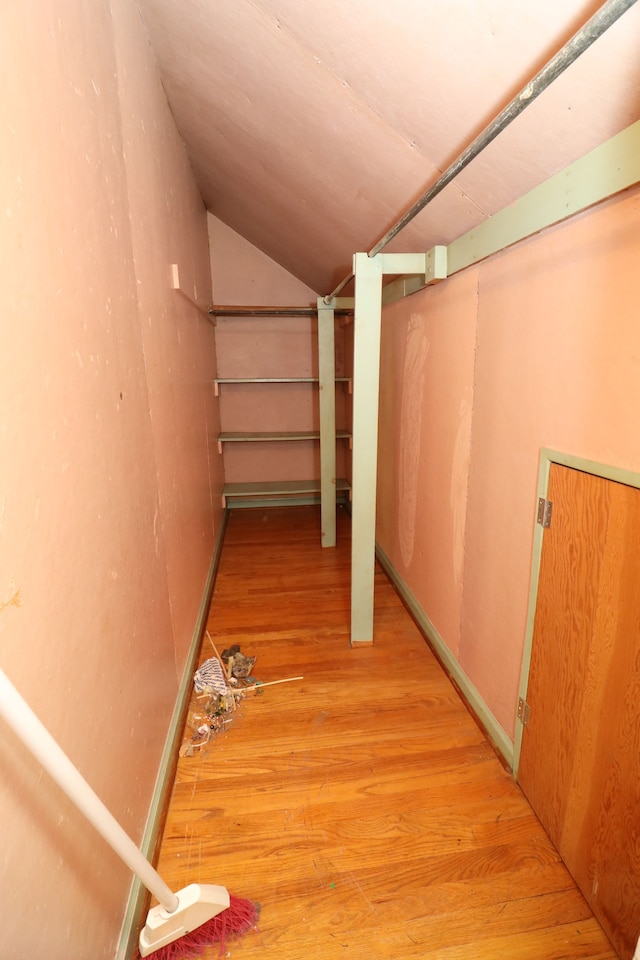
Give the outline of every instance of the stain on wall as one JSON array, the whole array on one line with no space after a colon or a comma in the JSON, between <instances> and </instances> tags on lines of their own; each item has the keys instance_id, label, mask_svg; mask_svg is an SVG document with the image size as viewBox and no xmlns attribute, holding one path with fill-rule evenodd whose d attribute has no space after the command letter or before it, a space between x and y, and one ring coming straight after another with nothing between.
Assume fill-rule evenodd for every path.
<instances>
[{"instance_id":1,"label":"stain on wall","mask_svg":"<svg viewBox=\"0 0 640 960\"><path fill-rule=\"evenodd\" d=\"M421 430L426 359L430 347L420 315L412 314L407 329L405 345L400 413L400 447L398 461L399 521L399 543L404 566L409 567L413 557L419 478Z\"/></svg>"}]
</instances>

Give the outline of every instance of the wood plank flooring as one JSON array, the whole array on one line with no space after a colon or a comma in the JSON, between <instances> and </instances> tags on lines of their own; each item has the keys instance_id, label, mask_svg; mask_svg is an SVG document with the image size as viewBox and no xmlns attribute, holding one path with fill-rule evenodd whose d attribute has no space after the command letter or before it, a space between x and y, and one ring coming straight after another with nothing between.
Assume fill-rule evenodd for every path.
<instances>
[{"instance_id":1,"label":"wood plank flooring","mask_svg":"<svg viewBox=\"0 0 640 960\"><path fill-rule=\"evenodd\" d=\"M229 947L234 960L322 960L344 956L358 960L421 958L428 960L565 960L616 956L511 775L506 772L455 691L382 571L376 573L375 645L349 648L350 518L338 509L338 547L321 549L319 507L232 510L207 627L220 651L234 643L257 658L253 673L264 682L303 674L304 681L272 686L243 700L228 730L179 763L159 861L160 874L177 890L191 882L221 883L237 895L261 902L260 928ZM200 661L213 655L206 639Z\"/></svg>"}]
</instances>

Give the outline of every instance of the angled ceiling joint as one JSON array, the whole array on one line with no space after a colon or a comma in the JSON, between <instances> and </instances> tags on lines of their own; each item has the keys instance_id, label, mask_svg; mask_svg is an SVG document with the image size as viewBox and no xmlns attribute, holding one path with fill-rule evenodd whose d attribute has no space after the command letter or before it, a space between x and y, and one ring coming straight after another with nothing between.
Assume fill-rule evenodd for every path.
<instances>
[{"instance_id":1,"label":"angled ceiling joint","mask_svg":"<svg viewBox=\"0 0 640 960\"><path fill-rule=\"evenodd\" d=\"M368 254L373 259L424 209L510 124L546 89L629 9L635 4L638 0L605 0L601 7L517 94L422 195L397 221L371 249ZM353 272L344 278L334 291L325 298L326 304L341 291L355 277Z\"/></svg>"}]
</instances>

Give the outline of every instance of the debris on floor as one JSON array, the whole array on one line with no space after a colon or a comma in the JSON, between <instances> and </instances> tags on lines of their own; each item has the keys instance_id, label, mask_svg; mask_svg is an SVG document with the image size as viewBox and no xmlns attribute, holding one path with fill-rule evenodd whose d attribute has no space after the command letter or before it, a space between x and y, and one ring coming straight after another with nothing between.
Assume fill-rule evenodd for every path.
<instances>
[{"instance_id":1,"label":"debris on floor","mask_svg":"<svg viewBox=\"0 0 640 960\"><path fill-rule=\"evenodd\" d=\"M240 679L246 678L250 675L256 659L255 657L247 657L238 648L237 652L229 657L227 661L227 671L230 678L233 677ZM222 655L224 661L224 651Z\"/></svg>"},{"instance_id":2,"label":"debris on floor","mask_svg":"<svg viewBox=\"0 0 640 960\"><path fill-rule=\"evenodd\" d=\"M204 661L194 674L194 694L187 718L184 740L179 751L179 757L191 757L214 737L225 730L229 725L240 701L250 692L261 693L262 687L305 679L301 676L272 681L264 683L251 675L256 659L242 653L240 646L236 644L219 654L208 630L207 635L216 655Z\"/></svg>"},{"instance_id":3,"label":"debris on floor","mask_svg":"<svg viewBox=\"0 0 640 960\"><path fill-rule=\"evenodd\" d=\"M224 696L228 691L225 674L219 660L212 658L205 661L196 672L194 676L194 688L196 693L211 692L215 692Z\"/></svg>"}]
</instances>

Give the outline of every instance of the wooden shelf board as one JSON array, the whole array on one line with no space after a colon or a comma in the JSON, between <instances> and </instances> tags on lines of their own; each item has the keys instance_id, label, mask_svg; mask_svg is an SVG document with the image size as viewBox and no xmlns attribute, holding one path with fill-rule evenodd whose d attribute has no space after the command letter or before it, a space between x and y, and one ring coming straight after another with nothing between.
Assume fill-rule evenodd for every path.
<instances>
[{"instance_id":1,"label":"wooden shelf board","mask_svg":"<svg viewBox=\"0 0 640 960\"><path fill-rule=\"evenodd\" d=\"M213 304L208 308L208 313L213 316L242 317L271 317L278 316L301 317L317 317L317 307L307 306L260 306L238 305L223 305ZM335 316L345 316L353 313L353 308L340 307L334 310Z\"/></svg>"},{"instance_id":2,"label":"wooden shelf board","mask_svg":"<svg viewBox=\"0 0 640 960\"><path fill-rule=\"evenodd\" d=\"M228 483L224 485L222 493L222 502L225 507L227 499L261 497L283 497L319 494L321 490L321 483L319 479L310 480L282 481L245 482ZM336 493L350 491L351 487L349 482L344 479L336 479Z\"/></svg>"},{"instance_id":3,"label":"wooden shelf board","mask_svg":"<svg viewBox=\"0 0 640 960\"><path fill-rule=\"evenodd\" d=\"M220 384L239 384L256 383L260 384L267 383L319 383L319 377L277 377L273 378L253 377L241 378L217 378L212 382ZM351 378L347 377L336 377L335 382L350 382Z\"/></svg>"},{"instance_id":4,"label":"wooden shelf board","mask_svg":"<svg viewBox=\"0 0 640 960\"><path fill-rule=\"evenodd\" d=\"M320 436L320 431L308 430L310 431L252 432L221 432L218 437L218 443L231 442L260 442L283 441L312 440L319 440ZM350 438L350 431L342 430L336 430L336 437L340 439Z\"/></svg>"},{"instance_id":5,"label":"wooden shelf board","mask_svg":"<svg viewBox=\"0 0 640 960\"><path fill-rule=\"evenodd\" d=\"M321 486L319 479L290 481L292 480L230 483L224 485L223 492L224 496L271 495L279 495L301 493L314 493L320 491ZM336 490L342 491L351 489L348 481L340 478L336 482Z\"/></svg>"},{"instance_id":6,"label":"wooden shelf board","mask_svg":"<svg viewBox=\"0 0 640 960\"><path fill-rule=\"evenodd\" d=\"M231 385L246 384L291 384L295 383L310 384L319 384L319 378L315 377L307 377L285 378L286 377L271 378L245 377L247 378L216 378L213 380L215 396L219 396L219 387L223 384ZM347 383L351 393L352 385L352 378L346 377L336 377L334 382Z\"/></svg>"},{"instance_id":7,"label":"wooden shelf board","mask_svg":"<svg viewBox=\"0 0 640 960\"><path fill-rule=\"evenodd\" d=\"M241 378L216 378L213 383L224 384L248 384L255 383L259 384L280 383L318 383L320 379L312 377L277 377L271 378L255 377Z\"/></svg>"}]
</instances>

